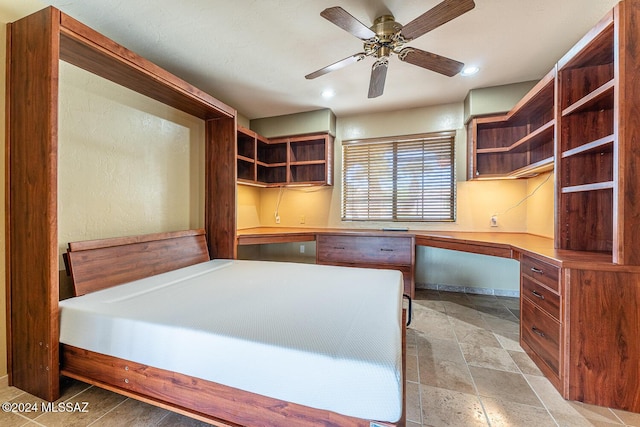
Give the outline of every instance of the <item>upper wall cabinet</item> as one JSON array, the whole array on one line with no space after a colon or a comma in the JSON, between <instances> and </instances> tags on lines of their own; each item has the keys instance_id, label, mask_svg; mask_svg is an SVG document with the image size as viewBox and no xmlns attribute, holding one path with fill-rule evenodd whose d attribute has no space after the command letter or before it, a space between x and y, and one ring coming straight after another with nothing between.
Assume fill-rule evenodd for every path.
<instances>
[{"instance_id":1,"label":"upper wall cabinet","mask_svg":"<svg viewBox=\"0 0 640 427\"><path fill-rule=\"evenodd\" d=\"M555 86L555 68L526 94L524 98L507 114L476 118L472 119L468 126L468 179L519 177L530 176L553 168L555 119L554 112Z\"/></svg>"},{"instance_id":2,"label":"upper wall cabinet","mask_svg":"<svg viewBox=\"0 0 640 427\"><path fill-rule=\"evenodd\" d=\"M289 185L333 185L333 137L328 134L307 135L278 138L269 140L248 129L239 126L237 132L237 163L238 183L265 187Z\"/></svg>"}]
</instances>

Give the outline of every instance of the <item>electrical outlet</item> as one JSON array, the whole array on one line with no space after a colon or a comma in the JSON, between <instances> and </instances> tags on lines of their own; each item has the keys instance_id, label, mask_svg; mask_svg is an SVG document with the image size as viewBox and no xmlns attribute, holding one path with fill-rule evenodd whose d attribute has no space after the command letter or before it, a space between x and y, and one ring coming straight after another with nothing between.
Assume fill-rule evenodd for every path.
<instances>
[{"instance_id":1,"label":"electrical outlet","mask_svg":"<svg viewBox=\"0 0 640 427\"><path fill-rule=\"evenodd\" d=\"M301 254L304 254L305 252L305 247L302 243L299 247L299 250Z\"/></svg>"},{"instance_id":2,"label":"electrical outlet","mask_svg":"<svg viewBox=\"0 0 640 427\"><path fill-rule=\"evenodd\" d=\"M492 215L490 219L490 226L493 227L497 227L498 225L498 220L497 215Z\"/></svg>"},{"instance_id":3,"label":"electrical outlet","mask_svg":"<svg viewBox=\"0 0 640 427\"><path fill-rule=\"evenodd\" d=\"M301 215L300 218L300 224L305 224L306 219L305 216L306 215Z\"/></svg>"},{"instance_id":4,"label":"electrical outlet","mask_svg":"<svg viewBox=\"0 0 640 427\"><path fill-rule=\"evenodd\" d=\"M280 217L281 216L277 215L276 214L275 219L276 224L280 224Z\"/></svg>"}]
</instances>

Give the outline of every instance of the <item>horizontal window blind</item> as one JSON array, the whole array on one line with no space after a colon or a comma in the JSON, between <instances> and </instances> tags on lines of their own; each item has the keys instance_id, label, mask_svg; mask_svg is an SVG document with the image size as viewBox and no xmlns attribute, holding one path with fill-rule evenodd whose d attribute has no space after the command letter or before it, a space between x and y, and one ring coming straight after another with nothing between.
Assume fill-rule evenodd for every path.
<instances>
[{"instance_id":1,"label":"horizontal window blind","mask_svg":"<svg viewBox=\"0 0 640 427\"><path fill-rule=\"evenodd\" d=\"M455 221L455 170L454 153L455 131L391 138L348 141L343 142L343 181L342 220L419 221Z\"/></svg>"}]
</instances>

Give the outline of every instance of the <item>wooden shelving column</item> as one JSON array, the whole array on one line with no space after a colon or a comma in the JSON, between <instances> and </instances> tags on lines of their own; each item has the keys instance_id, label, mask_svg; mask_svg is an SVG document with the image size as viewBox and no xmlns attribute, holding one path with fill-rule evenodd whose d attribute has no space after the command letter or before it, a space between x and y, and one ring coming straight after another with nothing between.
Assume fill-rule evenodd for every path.
<instances>
[{"instance_id":1,"label":"wooden shelving column","mask_svg":"<svg viewBox=\"0 0 640 427\"><path fill-rule=\"evenodd\" d=\"M210 256L220 258L235 258L236 214L235 170L236 162L236 114L235 110L54 8L50 7L8 25L7 72L7 225L7 303L9 384L49 401L59 397L58 238L57 222L58 210L58 63L62 60L199 118L205 120L205 224Z\"/></svg>"},{"instance_id":2,"label":"wooden shelving column","mask_svg":"<svg viewBox=\"0 0 640 427\"><path fill-rule=\"evenodd\" d=\"M610 253L614 263L640 265L640 255L630 250L630 242L640 238L639 230L628 229L632 213L625 214L626 190L633 189L634 204L640 182L637 173L630 170L637 160L628 144L636 137L630 133L630 127L639 120L630 113L638 109L639 99L633 97L633 85L640 61L638 53L628 50L637 30L630 31L627 11L635 13L636 2L628 1L622 3L601 20L579 43L558 62L558 136L556 157L557 191L557 205L556 246L561 249Z\"/></svg>"}]
</instances>

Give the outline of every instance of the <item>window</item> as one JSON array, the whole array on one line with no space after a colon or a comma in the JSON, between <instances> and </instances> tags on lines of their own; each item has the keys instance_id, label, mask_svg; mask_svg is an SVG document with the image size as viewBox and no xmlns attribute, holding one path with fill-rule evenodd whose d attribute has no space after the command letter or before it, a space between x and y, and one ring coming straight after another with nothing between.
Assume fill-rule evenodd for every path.
<instances>
[{"instance_id":1,"label":"window","mask_svg":"<svg viewBox=\"0 0 640 427\"><path fill-rule=\"evenodd\" d=\"M420 221L455 221L455 173L454 150L455 131L389 138L343 141L343 185L342 220Z\"/></svg>"}]
</instances>

